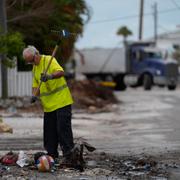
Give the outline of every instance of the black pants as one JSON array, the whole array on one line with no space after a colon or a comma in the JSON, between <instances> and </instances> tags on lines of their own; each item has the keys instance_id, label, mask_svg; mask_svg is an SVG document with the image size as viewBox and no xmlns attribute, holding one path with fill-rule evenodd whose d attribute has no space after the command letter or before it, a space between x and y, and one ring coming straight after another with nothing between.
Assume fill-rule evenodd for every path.
<instances>
[{"instance_id":1,"label":"black pants","mask_svg":"<svg viewBox=\"0 0 180 180\"><path fill-rule=\"evenodd\" d=\"M50 155L54 158L58 157L58 145L59 143L64 156L67 154L69 154L71 150L74 146L73 140L73 136L71 124L71 115L72 117L71 110L71 105L68 105L68 106L61 108L58 109L52 112L45 112L44 115L44 146L48 153Z\"/></svg>"}]
</instances>

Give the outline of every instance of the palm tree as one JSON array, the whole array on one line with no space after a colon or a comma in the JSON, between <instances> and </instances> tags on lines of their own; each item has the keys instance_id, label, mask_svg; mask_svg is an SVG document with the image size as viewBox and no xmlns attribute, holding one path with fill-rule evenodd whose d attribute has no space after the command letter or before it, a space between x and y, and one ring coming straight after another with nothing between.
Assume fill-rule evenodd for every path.
<instances>
[{"instance_id":1,"label":"palm tree","mask_svg":"<svg viewBox=\"0 0 180 180\"><path fill-rule=\"evenodd\" d=\"M125 26L123 26L119 28L117 32L117 35L119 35L123 36L123 40L125 46L127 42L127 37L133 34L131 30L130 30Z\"/></svg>"}]
</instances>

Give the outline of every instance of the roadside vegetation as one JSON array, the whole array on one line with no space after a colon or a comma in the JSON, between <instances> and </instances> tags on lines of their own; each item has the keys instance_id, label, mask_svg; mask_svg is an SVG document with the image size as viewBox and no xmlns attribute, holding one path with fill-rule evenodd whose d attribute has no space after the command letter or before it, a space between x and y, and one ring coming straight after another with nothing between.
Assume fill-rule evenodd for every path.
<instances>
[{"instance_id":1,"label":"roadside vegetation","mask_svg":"<svg viewBox=\"0 0 180 180\"><path fill-rule=\"evenodd\" d=\"M82 37L84 25L89 21L90 17L90 12L85 0L35 0L37 1L29 0L7 0L6 3L8 30L9 33L7 35L1 36L1 39L0 50L1 53L6 53L8 57L14 56L16 53L18 60L18 66L19 70L23 71L27 70L31 70L31 66L25 66L24 61L22 61L22 49L24 46L29 44L34 45L44 54L51 54L54 47L59 36L57 33L52 33L52 30L59 30L66 29L69 31L77 34L77 37L72 38L62 41L60 49L57 54L57 59L61 60L61 64L64 64L69 58L74 48L74 45L80 35ZM12 38L16 41L11 42ZM11 54L13 50L13 55ZM6 47L6 49L3 48Z\"/></svg>"}]
</instances>

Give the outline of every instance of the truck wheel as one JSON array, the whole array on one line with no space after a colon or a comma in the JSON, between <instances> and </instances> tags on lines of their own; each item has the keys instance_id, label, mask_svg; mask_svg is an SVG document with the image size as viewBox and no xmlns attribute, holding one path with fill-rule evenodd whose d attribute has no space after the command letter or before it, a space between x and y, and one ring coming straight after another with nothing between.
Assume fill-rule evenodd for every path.
<instances>
[{"instance_id":1,"label":"truck wheel","mask_svg":"<svg viewBox=\"0 0 180 180\"><path fill-rule=\"evenodd\" d=\"M169 85L168 88L168 90L175 90L176 89L176 85Z\"/></svg>"},{"instance_id":2,"label":"truck wheel","mask_svg":"<svg viewBox=\"0 0 180 180\"><path fill-rule=\"evenodd\" d=\"M126 88L127 88L125 84L119 83L116 82L115 90L118 90L116 91L121 90L123 90L121 91L126 90Z\"/></svg>"},{"instance_id":3,"label":"truck wheel","mask_svg":"<svg viewBox=\"0 0 180 180\"><path fill-rule=\"evenodd\" d=\"M115 84L116 82L115 90L119 91L120 90L124 91L122 90L126 90L127 87L124 82L124 77L120 76L116 76L114 79Z\"/></svg>"},{"instance_id":4,"label":"truck wheel","mask_svg":"<svg viewBox=\"0 0 180 180\"><path fill-rule=\"evenodd\" d=\"M152 79L150 75L146 74L145 74L143 78L143 84L144 90L151 90L152 86Z\"/></svg>"}]
</instances>

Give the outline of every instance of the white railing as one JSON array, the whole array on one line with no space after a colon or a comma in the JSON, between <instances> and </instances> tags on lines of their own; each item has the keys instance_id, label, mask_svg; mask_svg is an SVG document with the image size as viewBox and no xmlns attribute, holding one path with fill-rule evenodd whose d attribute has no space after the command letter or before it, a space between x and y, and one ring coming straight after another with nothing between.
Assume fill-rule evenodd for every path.
<instances>
[{"instance_id":1,"label":"white railing","mask_svg":"<svg viewBox=\"0 0 180 180\"><path fill-rule=\"evenodd\" d=\"M20 97L23 96L31 96L32 92L32 75L31 71L29 72L19 72L17 71L17 67L13 68L8 68L8 95L9 97L16 96ZM2 87L1 70L1 66L0 69L0 97L2 96L1 87Z\"/></svg>"}]
</instances>

